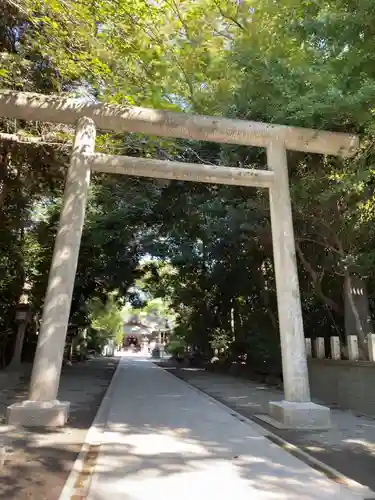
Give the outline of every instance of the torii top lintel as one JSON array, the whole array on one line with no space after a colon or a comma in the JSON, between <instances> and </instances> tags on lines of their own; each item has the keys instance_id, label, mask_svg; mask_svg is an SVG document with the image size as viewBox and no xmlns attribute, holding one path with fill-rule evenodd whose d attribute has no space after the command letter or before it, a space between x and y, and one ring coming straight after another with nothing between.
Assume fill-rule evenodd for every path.
<instances>
[{"instance_id":1,"label":"torii top lintel","mask_svg":"<svg viewBox=\"0 0 375 500\"><path fill-rule=\"evenodd\" d=\"M86 103L73 98L41 94L17 92L4 90L0 92L0 116L17 119L75 125L80 117L86 116L93 119L98 129L110 131L140 133L157 136L163 136L251 146L266 147L274 140L283 142L285 149L339 156L353 156L359 147L359 138L354 135L278 125L234 119L187 114L154 109L96 103Z\"/></svg>"}]
</instances>

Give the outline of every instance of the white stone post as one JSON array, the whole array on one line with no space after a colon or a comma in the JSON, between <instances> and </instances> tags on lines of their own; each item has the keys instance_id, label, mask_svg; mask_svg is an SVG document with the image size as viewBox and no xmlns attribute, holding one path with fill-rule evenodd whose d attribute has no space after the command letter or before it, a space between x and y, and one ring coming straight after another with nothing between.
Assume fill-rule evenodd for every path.
<instances>
[{"instance_id":1,"label":"white stone post","mask_svg":"<svg viewBox=\"0 0 375 500\"><path fill-rule=\"evenodd\" d=\"M326 428L330 426L330 412L328 408L311 403L302 316L296 258L288 173L286 150L283 142L274 140L267 148L267 156L268 168L275 173L274 181L270 189L270 205L275 274L276 278L278 310L282 358L284 393L285 401L277 402L270 402L270 416L284 427L299 428Z\"/></svg>"},{"instance_id":2,"label":"white stone post","mask_svg":"<svg viewBox=\"0 0 375 500\"><path fill-rule=\"evenodd\" d=\"M358 339L356 335L350 335L347 337L348 347L348 354L349 360L351 360L355 361L359 360L359 354Z\"/></svg>"},{"instance_id":3,"label":"white stone post","mask_svg":"<svg viewBox=\"0 0 375 500\"><path fill-rule=\"evenodd\" d=\"M311 338L306 338L305 341L306 354L307 358L311 358L312 356L312 342Z\"/></svg>"},{"instance_id":4,"label":"white stone post","mask_svg":"<svg viewBox=\"0 0 375 500\"><path fill-rule=\"evenodd\" d=\"M368 343L368 353L369 359L371 362L375 362L375 334L371 333L372 334L369 334L367 339Z\"/></svg>"},{"instance_id":5,"label":"white stone post","mask_svg":"<svg viewBox=\"0 0 375 500\"><path fill-rule=\"evenodd\" d=\"M60 377L66 336L70 312L76 270L83 226L90 179L90 168L78 158L81 153L94 153L96 130L92 119L83 117L79 119L69 167L67 174L62 208L49 277L37 347L33 367L29 393L29 400L24 402L13 405L8 408L8 420L9 424L48 426L57 426L65 424L68 416L69 408L69 402L56 401Z\"/></svg>"},{"instance_id":6,"label":"white stone post","mask_svg":"<svg viewBox=\"0 0 375 500\"><path fill-rule=\"evenodd\" d=\"M324 359L325 357L325 339L322 337L317 337L315 340L315 345L316 357L319 359Z\"/></svg>"},{"instance_id":7,"label":"white stone post","mask_svg":"<svg viewBox=\"0 0 375 500\"><path fill-rule=\"evenodd\" d=\"M338 336L334 336L330 338L331 354L332 361L333 360L340 360L341 358L341 350L340 339Z\"/></svg>"}]
</instances>

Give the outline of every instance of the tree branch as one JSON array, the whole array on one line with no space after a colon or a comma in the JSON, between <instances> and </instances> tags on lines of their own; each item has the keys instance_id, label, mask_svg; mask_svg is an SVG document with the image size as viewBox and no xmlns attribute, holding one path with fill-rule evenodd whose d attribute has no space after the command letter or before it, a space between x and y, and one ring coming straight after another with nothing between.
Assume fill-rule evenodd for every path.
<instances>
[{"instance_id":1,"label":"tree branch","mask_svg":"<svg viewBox=\"0 0 375 500\"><path fill-rule=\"evenodd\" d=\"M317 294L320 298L329 308L338 313L340 312L340 308L330 297L326 296L322 289L322 283L323 275L317 273L305 257L305 256L297 239L295 245L296 251L305 269L311 276L314 288Z\"/></svg>"},{"instance_id":2,"label":"tree branch","mask_svg":"<svg viewBox=\"0 0 375 500\"><path fill-rule=\"evenodd\" d=\"M340 251L335 248L331 245L329 244L325 241L319 241L315 239L306 237L296 237L296 241L298 239L299 242L309 242L317 245L327 249L341 256L341 255Z\"/></svg>"},{"instance_id":3,"label":"tree branch","mask_svg":"<svg viewBox=\"0 0 375 500\"><path fill-rule=\"evenodd\" d=\"M243 31L246 31L244 26L235 18L225 13L221 7L219 3L220 2L215 1L215 3L222 17L231 21L238 27Z\"/></svg>"}]
</instances>

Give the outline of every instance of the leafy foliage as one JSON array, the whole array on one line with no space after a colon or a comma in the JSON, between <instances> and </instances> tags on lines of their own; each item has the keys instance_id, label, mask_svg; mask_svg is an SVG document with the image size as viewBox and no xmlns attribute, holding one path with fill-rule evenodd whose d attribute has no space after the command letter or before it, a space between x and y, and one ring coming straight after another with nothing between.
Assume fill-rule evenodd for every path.
<instances>
[{"instance_id":1,"label":"leafy foliage","mask_svg":"<svg viewBox=\"0 0 375 500\"><path fill-rule=\"evenodd\" d=\"M92 327L99 335L103 343L108 340L114 339L117 344L121 344L123 339L123 317L121 313L121 309L116 302L113 294L110 294L104 304L99 298L92 299L89 305L90 318Z\"/></svg>"},{"instance_id":2,"label":"leafy foliage","mask_svg":"<svg viewBox=\"0 0 375 500\"><path fill-rule=\"evenodd\" d=\"M374 40L375 12L372 0L365 0L354 6L352 1L238 0L160 0L153 2L116 0L5 0L0 26L0 84L3 88L70 95L117 104L133 104L355 133L361 134L361 149L354 159L344 160L297 153L289 154L290 179L306 335L344 334L343 276L355 272L368 281L371 306L375 297L374 168L373 134L375 121L371 104L375 89ZM176 342L198 345L207 352L224 345L237 354L246 350L249 363L259 368L279 366L279 340L268 199L260 190L112 177L97 174L92 183L72 305L71 328L82 329L93 321L90 306L103 303L115 290L123 301L131 296L131 285L136 284L153 297L162 298L177 316ZM1 119L0 146L0 352L11 343L15 333L14 311L25 282L32 283L31 296L37 329L51 259L66 166L73 130L68 127ZM143 136L100 133L96 149L111 153L223 165L264 168L264 150Z\"/></svg>"}]
</instances>

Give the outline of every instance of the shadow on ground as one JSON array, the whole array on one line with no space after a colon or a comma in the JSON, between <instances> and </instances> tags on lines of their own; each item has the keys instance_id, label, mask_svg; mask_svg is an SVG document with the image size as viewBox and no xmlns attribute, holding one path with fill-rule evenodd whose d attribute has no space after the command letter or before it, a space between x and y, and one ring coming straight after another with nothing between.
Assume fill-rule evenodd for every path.
<instances>
[{"instance_id":1,"label":"shadow on ground","mask_svg":"<svg viewBox=\"0 0 375 500\"><path fill-rule=\"evenodd\" d=\"M159 399L163 398L166 404L179 400L184 417L166 426L161 417L153 414L153 427L144 423L150 411L149 403L142 394L137 395L139 414L124 425L115 415L106 431L107 443L103 446L95 464L106 493L95 487L89 500L101 500L111 497L111 479L126 477L126 491L134 498L141 495L140 489L148 482L155 493L154 499L163 498L162 479L168 476L168 485L180 500L194 496L198 498L234 495L232 489L236 487L236 497L241 498L238 476L248 495L250 486L254 491L255 499L261 493L290 487L296 492L294 497L288 493L273 498L293 500L299 498L311 498L305 495L322 481L321 476L308 474L292 462L286 466L264 456L263 450L258 452L261 436L249 435L246 439L232 431L229 418L225 439L218 445L213 435L209 440L211 423L209 412L205 415L194 416L188 402L172 391L153 395ZM98 408L116 367L118 359L102 358L64 368L59 396L60 400L69 400L72 404L71 420L68 426L58 431L50 432L36 429L14 433L9 436L12 449L0 479L0 500L57 500ZM334 409L335 420L340 423L334 432L304 433L271 429L275 433L355 480L375 490L374 470L375 420L355 417ZM167 370L247 417L254 418L255 413L263 412L265 403L270 399L282 398L282 393L258 384L194 369L179 369L169 364ZM28 385L25 381L17 385L13 400L24 399ZM322 499L334 498L329 484L323 481L321 485ZM189 418L199 418L201 432L193 432L188 424ZM204 481L211 477L209 488L198 480L205 470ZM198 490L192 491L192 484L197 485ZM102 454L106 456L105 462L101 458ZM121 488L121 479L116 486ZM122 456L121 467L117 467ZM360 422L358 429L352 429Z\"/></svg>"},{"instance_id":2,"label":"shadow on ground","mask_svg":"<svg viewBox=\"0 0 375 500\"><path fill-rule=\"evenodd\" d=\"M221 498L235 494L237 498L251 497L262 498L265 493L272 494L269 498L294 500L316 498L313 494L306 494L306 490L320 490L322 500L334 499L337 494L333 488L333 484L308 471L284 465L264 457L263 448L258 453L259 443L264 437L248 436L245 441L239 437L228 436L223 444L204 439L200 433L193 433L190 428L155 426L112 425L107 431L106 436L111 435L111 441L101 448L101 452L106 454L106 461L101 463L99 455L96 472L100 479L100 489L95 485L92 489L90 500L106 500L122 491L126 491L126 498L143 498L141 490L154 491L156 498L170 498L170 492L174 491L180 500L184 500L192 497L203 498L208 494L210 498ZM168 496L165 491L166 483L162 480L168 477ZM116 466L118 456L122 466ZM122 457L128 456L125 466Z\"/></svg>"},{"instance_id":3,"label":"shadow on ground","mask_svg":"<svg viewBox=\"0 0 375 500\"><path fill-rule=\"evenodd\" d=\"M109 413L104 439L97 458L95 473L92 481L89 500L128 499L157 499L226 498L268 500L334 500L338 497L343 500L356 498L343 487L329 480L323 475L309 468L279 447L271 443L252 426L239 422L227 411L217 407L215 402L199 395L149 363L126 361L121 368L115 389L120 396L113 399Z\"/></svg>"},{"instance_id":4,"label":"shadow on ground","mask_svg":"<svg viewBox=\"0 0 375 500\"><path fill-rule=\"evenodd\" d=\"M4 468L0 473L0 499L9 500L57 500L74 462L85 440L86 433L95 416L118 363L118 358L99 358L64 367L62 374L58 398L63 401L71 401L70 419L67 426L59 430L31 429L22 429L5 433L8 452ZM13 389L3 389L0 393L0 417L4 417L7 404L27 399L28 377L24 375L15 385ZM7 429L3 426L3 433Z\"/></svg>"},{"instance_id":5,"label":"shadow on ground","mask_svg":"<svg viewBox=\"0 0 375 500\"><path fill-rule=\"evenodd\" d=\"M275 401L283 399L283 393L272 387L224 374L214 373L201 369L181 367L171 361L156 363L172 374L194 386L244 416L253 420L263 427L353 480L368 487L375 492L375 418L356 415L350 412L332 408L333 429L328 431L297 431L276 429L257 419L256 414L267 413L267 403L271 400Z\"/></svg>"}]
</instances>

